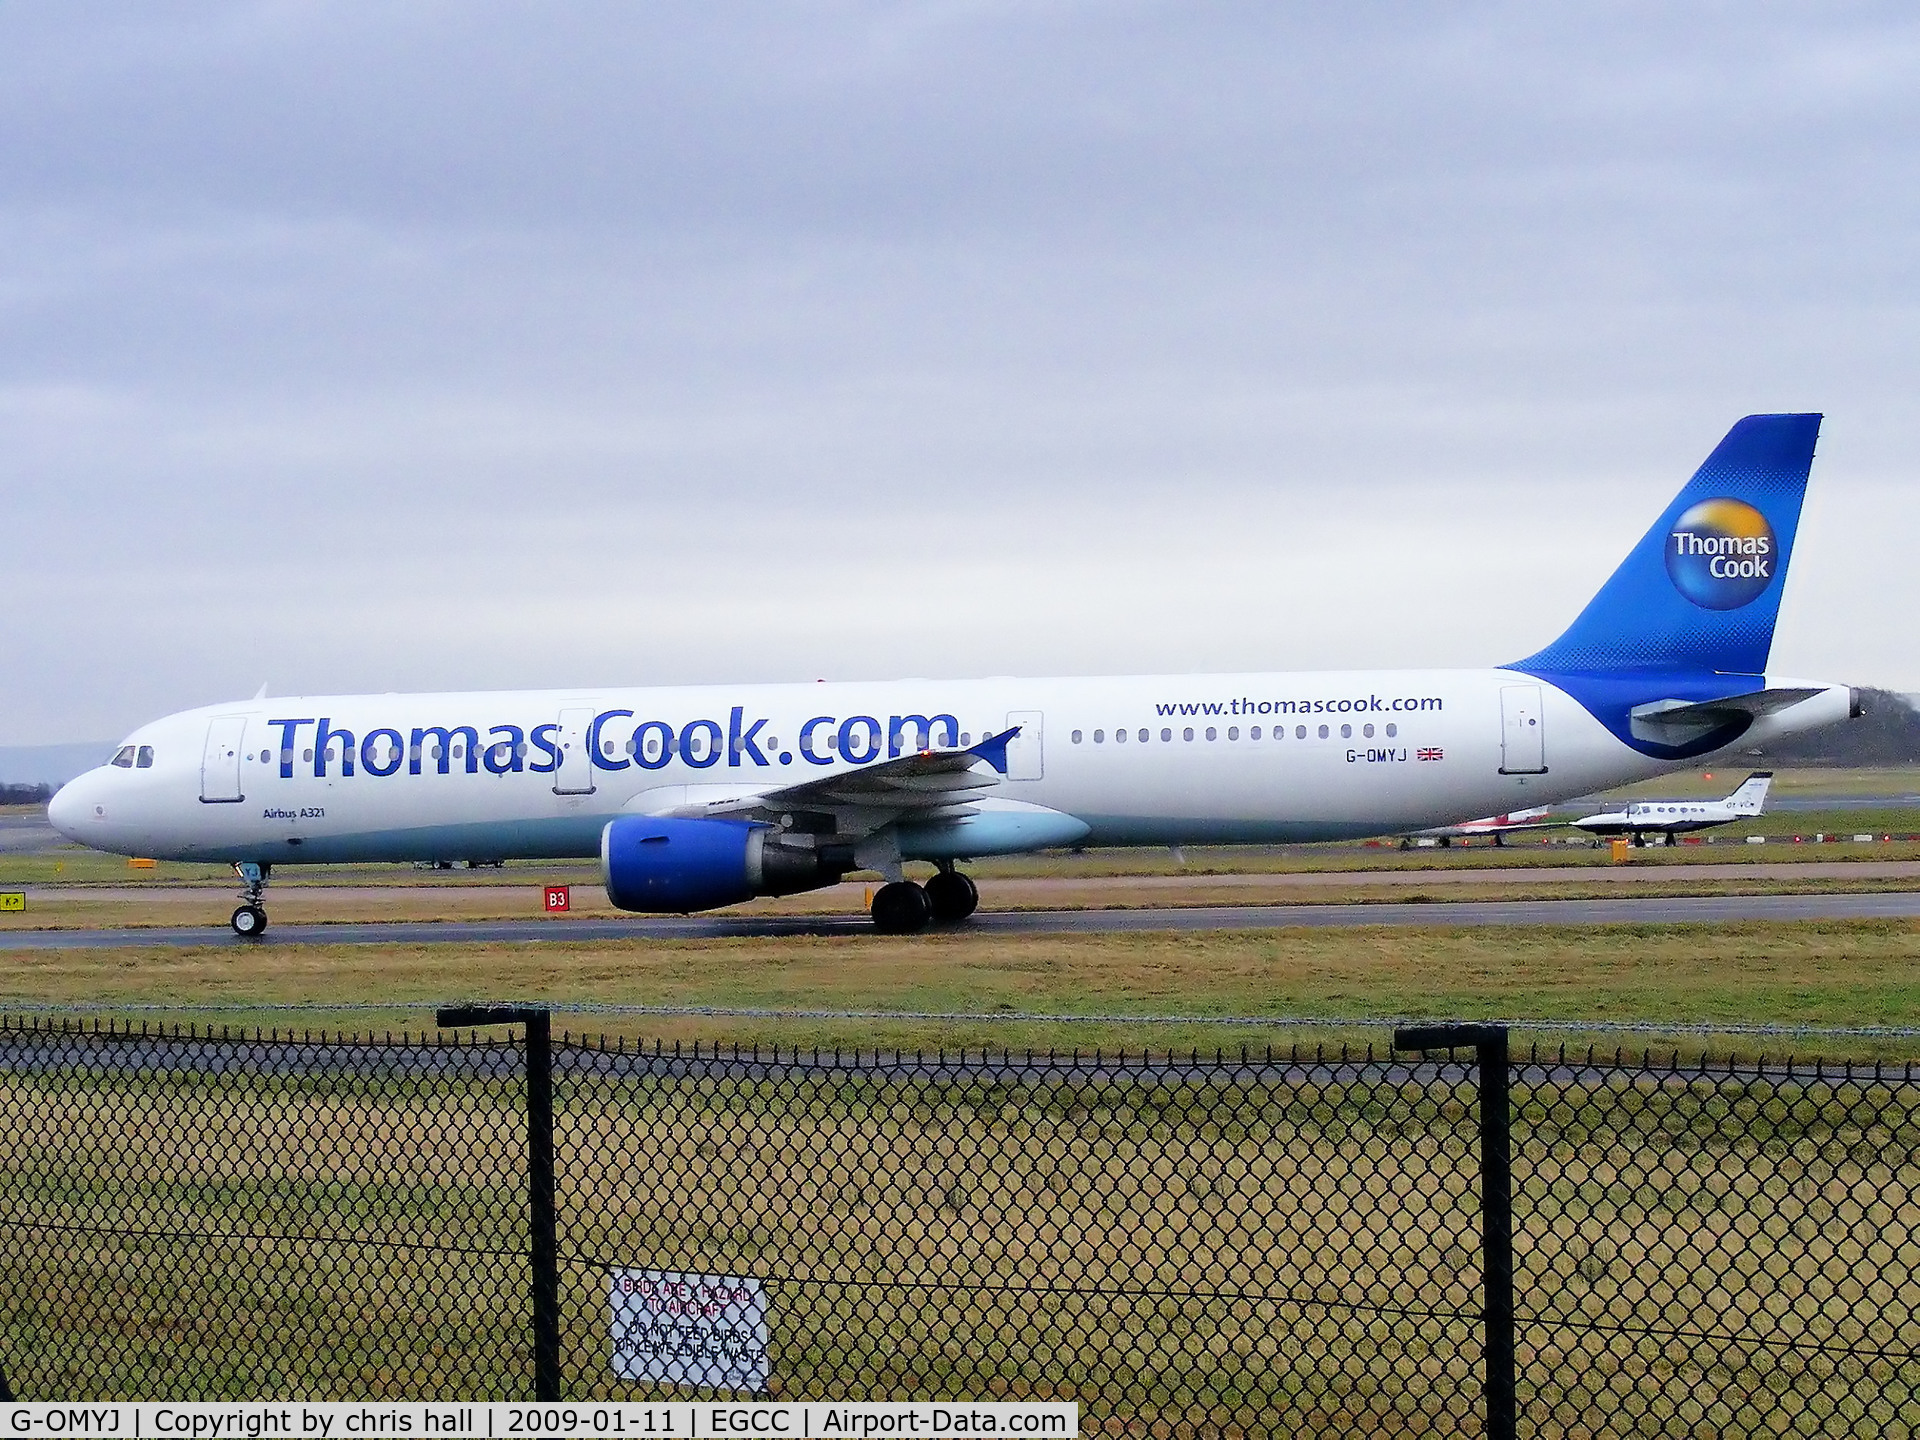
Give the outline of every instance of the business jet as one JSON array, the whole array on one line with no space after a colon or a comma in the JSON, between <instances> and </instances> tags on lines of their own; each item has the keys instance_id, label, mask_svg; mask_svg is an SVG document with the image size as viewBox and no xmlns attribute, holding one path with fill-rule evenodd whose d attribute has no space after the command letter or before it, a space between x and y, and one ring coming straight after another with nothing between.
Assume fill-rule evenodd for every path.
<instances>
[{"instance_id":1,"label":"business jet","mask_svg":"<svg viewBox=\"0 0 1920 1440\"><path fill-rule=\"evenodd\" d=\"M1628 835L1636 845L1644 845L1647 835L1664 835L1666 844L1673 845L1678 835L1762 815L1773 772L1754 772L1727 798L1709 801L1655 800L1631 802L1622 810L1586 816L1566 822L1588 833L1605 836Z\"/></svg>"},{"instance_id":2,"label":"business jet","mask_svg":"<svg viewBox=\"0 0 1920 1440\"><path fill-rule=\"evenodd\" d=\"M294 864L597 857L610 902L633 912L688 913L829 885L863 868L884 878L870 908L877 929L899 934L966 919L979 900L963 861L1053 847L1295 842L1376 836L1549 803L1651 777L1740 745L1766 744L1859 712L1848 687L1768 675L1766 664L1821 417L1788 413L1740 419L1561 637L1526 658L1488 669L1159 675L1127 678L994 679L257 698L176 713L135 730L109 761L58 792L48 815L64 836L111 853L232 862L244 885L230 925L243 938L265 930L264 891L273 868ZM1556 501L1557 527L1534 542L1545 555L1577 519ZM934 867L924 884L907 877L910 861Z\"/></svg>"}]
</instances>

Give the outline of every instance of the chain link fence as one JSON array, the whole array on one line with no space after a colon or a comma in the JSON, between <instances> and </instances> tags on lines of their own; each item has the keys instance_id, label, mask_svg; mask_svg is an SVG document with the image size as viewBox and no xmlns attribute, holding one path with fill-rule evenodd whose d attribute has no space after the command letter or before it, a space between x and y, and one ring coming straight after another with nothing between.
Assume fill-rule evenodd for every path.
<instances>
[{"instance_id":1,"label":"chain link fence","mask_svg":"<svg viewBox=\"0 0 1920 1440\"><path fill-rule=\"evenodd\" d=\"M1088 1434L1508 1434L1485 1386L1506 1331L1521 1434L1910 1435L1919 1416L1919 1084L1909 1069L1693 1066L1533 1052L1510 1067L1511 1256L1489 1255L1481 1073L1473 1052L843 1055L607 1044L505 1031L375 1039L39 1023L0 1023L0 1370L23 1398L688 1397L705 1391L638 1376L663 1337L615 1325L624 1296L699 1278L751 1294L764 1328L765 1369L735 1389L795 1398L1077 1399Z\"/></svg>"}]
</instances>

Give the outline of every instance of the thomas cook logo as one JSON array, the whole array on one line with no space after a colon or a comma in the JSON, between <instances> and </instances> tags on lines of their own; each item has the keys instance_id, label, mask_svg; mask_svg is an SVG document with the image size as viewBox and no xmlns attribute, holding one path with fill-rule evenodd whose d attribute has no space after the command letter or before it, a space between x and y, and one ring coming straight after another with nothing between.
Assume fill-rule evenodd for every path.
<instances>
[{"instance_id":1,"label":"thomas cook logo","mask_svg":"<svg viewBox=\"0 0 1920 1440\"><path fill-rule=\"evenodd\" d=\"M1730 497L1701 501L1681 515L1670 532L1666 548L1666 568L1676 588L1691 601L1706 609L1729 610L1748 605L1766 589L1773 577L1778 553L1774 531L1764 516L1752 506Z\"/></svg>"}]
</instances>

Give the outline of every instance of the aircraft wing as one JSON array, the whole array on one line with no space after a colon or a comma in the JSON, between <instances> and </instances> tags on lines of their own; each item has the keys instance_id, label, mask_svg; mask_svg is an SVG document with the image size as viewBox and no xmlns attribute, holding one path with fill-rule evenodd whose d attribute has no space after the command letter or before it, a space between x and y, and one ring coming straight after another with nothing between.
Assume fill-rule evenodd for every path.
<instances>
[{"instance_id":1,"label":"aircraft wing","mask_svg":"<svg viewBox=\"0 0 1920 1440\"><path fill-rule=\"evenodd\" d=\"M1694 702L1675 699L1659 700L1633 707L1629 715L1630 730L1636 738L1669 745L1683 745L1741 720L1750 721L1782 711L1824 692L1815 687L1784 687L1761 690L1716 700Z\"/></svg>"},{"instance_id":2,"label":"aircraft wing","mask_svg":"<svg viewBox=\"0 0 1920 1440\"><path fill-rule=\"evenodd\" d=\"M1006 749L1021 727L1015 726L963 750L926 750L789 785L748 791L719 787L703 793L699 787L670 787L644 806L645 813L690 818L736 818L780 824L784 816L832 821L825 825L792 825L793 830L856 839L910 815L917 821L960 818L973 812L966 802L999 784L1007 766Z\"/></svg>"}]
</instances>

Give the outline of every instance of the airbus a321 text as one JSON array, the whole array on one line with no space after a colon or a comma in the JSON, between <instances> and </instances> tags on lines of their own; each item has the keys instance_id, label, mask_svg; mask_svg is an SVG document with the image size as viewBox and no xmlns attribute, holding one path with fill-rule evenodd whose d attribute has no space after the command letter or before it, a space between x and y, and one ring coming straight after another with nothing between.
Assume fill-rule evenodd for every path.
<instances>
[{"instance_id":1,"label":"airbus a321 text","mask_svg":"<svg viewBox=\"0 0 1920 1440\"><path fill-rule=\"evenodd\" d=\"M1821 417L1787 413L1739 420L1565 633L1532 656L1489 669L1175 675L255 698L178 713L139 728L110 761L63 787L48 812L62 834L105 852L234 863L245 885L233 930L256 937L267 925L262 892L275 865L598 856L609 900L628 911L684 913L829 885L857 868L882 874L871 918L889 933L965 919L979 898L962 861L1052 847L1308 841L1404 833L1462 817L1529 808L1651 777L1717 753L1829 724L1858 711L1847 687L1768 675L1766 664ZM916 884L902 867L931 861L933 876Z\"/></svg>"}]
</instances>

